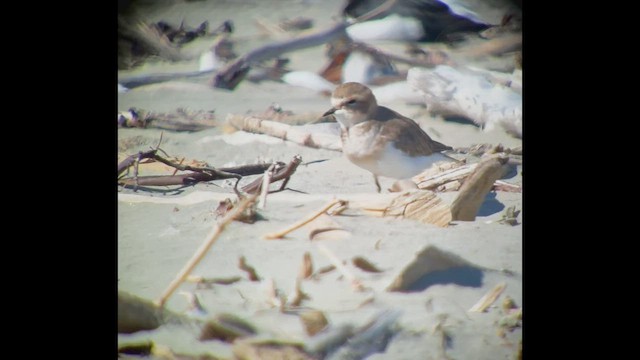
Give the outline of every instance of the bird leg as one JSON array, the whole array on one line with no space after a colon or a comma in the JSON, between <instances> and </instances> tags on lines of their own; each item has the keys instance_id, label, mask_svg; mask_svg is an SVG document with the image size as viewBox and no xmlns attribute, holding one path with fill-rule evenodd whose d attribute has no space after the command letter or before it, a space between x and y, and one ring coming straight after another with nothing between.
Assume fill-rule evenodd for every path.
<instances>
[{"instance_id":1,"label":"bird leg","mask_svg":"<svg viewBox=\"0 0 640 360\"><path fill-rule=\"evenodd\" d=\"M377 190L377 193L380 193L381 191L381 187L379 183L378 178L374 173L373 175L374 179Z\"/></svg>"}]
</instances>

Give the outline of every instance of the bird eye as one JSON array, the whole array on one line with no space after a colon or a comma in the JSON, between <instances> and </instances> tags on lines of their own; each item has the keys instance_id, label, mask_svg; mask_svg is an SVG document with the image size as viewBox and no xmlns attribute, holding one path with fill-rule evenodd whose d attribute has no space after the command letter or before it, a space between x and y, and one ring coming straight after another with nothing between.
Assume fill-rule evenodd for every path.
<instances>
[{"instance_id":1,"label":"bird eye","mask_svg":"<svg viewBox=\"0 0 640 360\"><path fill-rule=\"evenodd\" d=\"M357 101L354 99L351 100L346 103L350 105L355 103Z\"/></svg>"}]
</instances>

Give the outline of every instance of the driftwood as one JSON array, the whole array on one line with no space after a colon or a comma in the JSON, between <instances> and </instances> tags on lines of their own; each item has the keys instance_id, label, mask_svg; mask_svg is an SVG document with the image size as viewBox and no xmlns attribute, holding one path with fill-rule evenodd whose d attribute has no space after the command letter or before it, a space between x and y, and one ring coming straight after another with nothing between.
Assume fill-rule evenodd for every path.
<instances>
[{"instance_id":1,"label":"driftwood","mask_svg":"<svg viewBox=\"0 0 640 360\"><path fill-rule=\"evenodd\" d=\"M338 133L334 134L323 132L312 132L311 130L313 125L301 126L293 126L276 121L272 121L252 116L247 116L229 115L226 120L229 124L235 128L246 132L263 134L294 142L301 145L310 147L341 151L342 145Z\"/></svg>"},{"instance_id":2,"label":"driftwood","mask_svg":"<svg viewBox=\"0 0 640 360\"><path fill-rule=\"evenodd\" d=\"M156 186L179 185L191 185L201 181L206 181L235 178L239 181L243 177L239 174L226 172L222 170L208 167L197 167L186 165L178 164L164 158L157 154L158 148L150 151L133 155L122 161L118 168L119 175L133 165L134 167L134 174L132 178L119 179L119 184L125 186L133 186L135 190L139 186ZM194 173L182 175L158 176L138 177L138 167L139 161L144 158L150 158L182 171L193 171ZM193 174L201 174L194 177ZM253 166L251 170L256 170Z\"/></svg>"},{"instance_id":3,"label":"driftwood","mask_svg":"<svg viewBox=\"0 0 640 360\"><path fill-rule=\"evenodd\" d=\"M241 176L262 174L271 164L251 164L234 167L214 169L197 167L179 164L177 164L158 155L157 152L162 150L157 148L144 152L140 152L130 156L120 162L117 169L118 177L127 170L138 162L145 159L152 159L165 164L178 170L192 170L200 174L204 173L208 171L211 172L210 176L217 176L219 177L210 180L215 180L223 178L229 178L227 174L233 174Z\"/></svg>"},{"instance_id":4,"label":"driftwood","mask_svg":"<svg viewBox=\"0 0 640 360\"><path fill-rule=\"evenodd\" d=\"M118 114L117 122L119 127L154 128L175 131L198 131L214 127L217 125L215 121L215 116L213 112L201 111L196 111L184 108L178 108L175 112L169 113L164 113L154 112L132 108L127 111Z\"/></svg>"},{"instance_id":5,"label":"driftwood","mask_svg":"<svg viewBox=\"0 0 640 360\"><path fill-rule=\"evenodd\" d=\"M464 180L457 196L451 205L444 202L433 192L428 190L409 191L401 194L394 198L389 205L385 207L381 214L385 216L398 217L412 219L446 228L451 221L461 220L466 221L473 221L488 192L493 188L495 181L503 175L505 170L504 166L509 159L505 157L494 157L484 160L478 164L466 165L448 171L449 179ZM433 186L437 186L441 182L436 182Z\"/></svg>"},{"instance_id":6,"label":"driftwood","mask_svg":"<svg viewBox=\"0 0 640 360\"><path fill-rule=\"evenodd\" d=\"M450 206L441 200L434 192L425 190L419 191L412 191L404 193L395 198L384 210L383 216L387 217L406 218L443 227L447 227L452 220L452 216Z\"/></svg>"},{"instance_id":7,"label":"driftwood","mask_svg":"<svg viewBox=\"0 0 640 360\"><path fill-rule=\"evenodd\" d=\"M453 220L471 221L475 220L476 215L487 194L491 189L495 181L504 175L504 166L509 158L503 157L494 157L480 163L471 175L467 178L462 186L458 195L451 206L451 212Z\"/></svg>"},{"instance_id":8,"label":"driftwood","mask_svg":"<svg viewBox=\"0 0 640 360\"><path fill-rule=\"evenodd\" d=\"M148 151L129 156L118 165L118 175L120 175L132 166L134 166L134 177L119 179L118 183L126 187L134 187L135 190L139 186L162 186L179 185L184 186L196 184L195 183L234 178L239 180L244 176L262 174L273 165L276 170L269 180L270 184L284 179L280 189L272 192L282 191L303 159L298 155L294 156L290 163L286 165L282 162L278 162L274 164L253 164L227 168L196 167L188 165L182 165L166 159L157 154L158 148ZM188 173L177 175L141 176L137 176L138 170L138 163L144 159L153 159L181 171L192 171ZM263 177L260 178L242 188L244 192L250 194L259 193L262 187Z\"/></svg>"},{"instance_id":9,"label":"driftwood","mask_svg":"<svg viewBox=\"0 0 640 360\"><path fill-rule=\"evenodd\" d=\"M289 40L276 42L253 50L237 59L218 72L213 79L212 84L215 88L234 89L244 78L249 71L251 66L262 61L277 57L282 54L293 51L323 44L338 38L346 36L346 30L350 25L368 20L389 9L395 4L397 0L388 0L377 8L359 17L353 21L343 21L328 29L308 35L299 37Z\"/></svg>"},{"instance_id":10,"label":"driftwood","mask_svg":"<svg viewBox=\"0 0 640 360\"><path fill-rule=\"evenodd\" d=\"M509 133L518 138L522 138L522 118L523 114L522 95L504 86L495 84L488 80L485 76L461 71L445 65L440 65L433 69L411 68L408 73L407 80L409 84L424 94L426 104L431 111L440 112L452 115L458 115L467 118L487 130L497 127L502 127Z\"/></svg>"},{"instance_id":11,"label":"driftwood","mask_svg":"<svg viewBox=\"0 0 640 360\"><path fill-rule=\"evenodd\" d=\"M295 155L294 157L285 167L283 163L275 163L274 172L270 177L267 184L270 184L282 180L283 181L279 189L274 191L269 191L269 193L278 192L284 190L290 178L296 170L302 160L301 156ZM262 177L258 178L251 183L243 187L242 190L247 193L252 194L258 193L262 191L263 186L265 186L264 175Z\"/></svg>"},{"instance_id":12,"label":"driftwood","mask_svg":"<svg viewBox=\"0 0 640 360\"><path fill-rule=\"evenodd\" d=\"M319 211L312 214L309 218L295 224L279 232L266 235L267 239L278 239L316 219L326 212L331 213L332 208L335 212L343 211L346 203L349 209L361 211L368 215L380 217L396 217L413 219L422 222L444 227L448 226L450 222L456 220L473 221L488 192L495 188L497 179L504 173L505 164L509 161L506 157L492 157L473 165L464 165L451 171L453 178L465 178L454 172L463 169L467 173L466 177L458 195L452 204L448 204L438 197L436 193L428 190L415 190L401 193L369 194L343 194L341 202L327 195L299 194L283 194L273 201L301 202L325 200L330 202ZM229 195L209 192L195 192L181 198L166 199L162 198L153 198L128 194L119 194L119 201L136 202L151 202L190 205L204 201L223 200ZM311 237L316 240L317 231L312 229ZM261 183L261 179L255 181L256 185ZM327 230L326 225L322 230ZM338 229L329 227L333 230Z\"/></svg>"},{"instance_id":13,"label":"driftwood","mask_svg":"<svg viewBox=\"0 0 640 360\"><path fill-rule=\"evenodd\" d=\"M412 180L417 184L418 188L423 190L440 191L448 189L458 190L459 186L464 179L471 174L476 167L477 163L472 164L448 163L441 166L443 168L432 168L427 170L422 173L415 176ZM447 186L451 183L458 183L458 188ZM450 167L447 169L444 167Z\"/></svg>"}]
</instances>

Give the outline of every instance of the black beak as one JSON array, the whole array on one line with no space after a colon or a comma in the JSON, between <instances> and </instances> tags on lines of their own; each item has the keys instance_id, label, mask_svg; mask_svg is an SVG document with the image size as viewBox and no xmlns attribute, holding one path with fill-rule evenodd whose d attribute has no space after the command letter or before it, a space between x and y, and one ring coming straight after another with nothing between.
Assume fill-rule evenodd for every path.
<instances>
[{"instance_id":1,"label":"black beak","mask_svg":"<svg viewBox=\"0 0 640 360\"><path fill-rule=\"evenodd\" d=\"M327 111L322 115L323 117L326 116L333 114L333 113L338 110L337 109L333 107L331 109Z\"/></svg>"}]
</instances>

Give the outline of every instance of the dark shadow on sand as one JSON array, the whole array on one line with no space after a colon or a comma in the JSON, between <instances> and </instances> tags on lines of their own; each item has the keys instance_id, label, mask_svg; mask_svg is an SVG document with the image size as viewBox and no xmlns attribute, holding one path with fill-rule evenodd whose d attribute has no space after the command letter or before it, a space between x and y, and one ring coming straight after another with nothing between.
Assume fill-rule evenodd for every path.
<instances>
[{"instance_id":1,"label":"dark shadow on sand","mask_svg":"<svg viewBox=\"0 0 640 360\"><path fill-rule=\"evenodd\" d=\"M460 267L455 267L444 270L432 272L420 278L410 285L405 292L417 292L422 291L433 285L440 284L453 284L470 287L478 287L482 286L483 272L476 268L468 266L464 266Z\"/></svg>"},{"instance_id":2,"label":"dark shadow on sand","mask_svg":"<svg viewBox=\"0 0 640 360\"><path fill-rule=\"evenodd\" d=\"M484 201L478 211L477 216L489 216L496 213L500 212L505 209L505 205L496 199L496 192L489 192L486 196Z\"/></svg>"}]
</instances>

